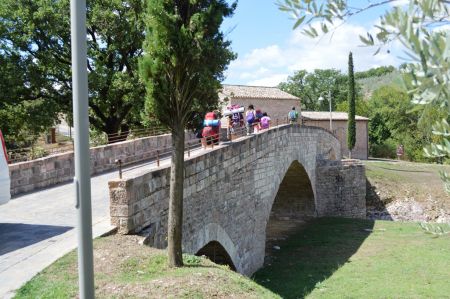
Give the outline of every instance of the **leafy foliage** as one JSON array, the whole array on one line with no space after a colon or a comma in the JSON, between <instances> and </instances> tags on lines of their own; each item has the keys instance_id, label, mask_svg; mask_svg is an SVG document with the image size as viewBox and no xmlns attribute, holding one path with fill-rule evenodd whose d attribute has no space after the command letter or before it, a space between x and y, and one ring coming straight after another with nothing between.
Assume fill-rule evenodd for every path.
<instances>
[{"instance_id":1,"label":"leafy foliage","mask_svg":"<svg viewBox=\"0 0 450 299\"><path fill-rule=\"evenodd\" d=\"M71 114L71 72L69 0L38 0L34 1L20 0L2 0L0 6L0 54L16 64L17 74L12 98L23 106L27 106L26 101L40 101L44 111L47 107L52 107L46 117L46 125L56 120L55 111ZM140 123L139 114L143 107L144 100L142 96L144 89L137 72L137 61L142 53L142 42L144 38L143 0L114 0L108 1L92 0L87 2L87 27L88 55L87 66L89 73L89 89L90 123L97 129L109 134L127 130L129 126ZM25 121L23 114L13 114L13 118ZM14 96L21 93L21 97Z\"/></svg>"},{"instance_id":2,"label":"leafy foliage","mask_svg":"<svg viewBox=\"0 0 450 299\"><path fill-rule=\"evenodd\" d=\"M289 77L287 81L279 84L279 88L300 98L302 106L302 109L312 111L327 111L329 106L328 97L323 97L326 99L321 103L318 101L319 97L331 91L333 110L335 110L337 105L346 101L347 91L347 76L341 73L341 71L333 69L317 69L310 73L305 70L300 70L294 73L294 75Z\"/></svg>"}]
</instances>

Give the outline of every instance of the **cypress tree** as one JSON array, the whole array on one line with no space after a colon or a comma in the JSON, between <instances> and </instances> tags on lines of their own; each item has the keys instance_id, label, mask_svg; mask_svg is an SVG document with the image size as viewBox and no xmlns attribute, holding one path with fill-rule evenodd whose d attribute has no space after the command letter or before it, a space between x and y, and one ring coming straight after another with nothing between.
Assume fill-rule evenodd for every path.
<instances>
[{"instance_id":1,"label":"cypress tree","mask_svg":"<svg viewBox=\"0 0 450 299\"><path fill-rule=\"evenodd\" d=\"M219 30L224 18L232 15L236 6L236 2L230 5L224 0L146 0L147 6L147 12L145 20L147 32L144 44L144 54L140 62L140 68L142 76L147 88L146 108L164 125L170 128L172 135L172 147L169 200L168 223L168 252L169 266L178 267L183 265L182 254L183 187L184 173L185 129L194 111L208 111L205 109L218 105L218 91L221 87L220 81L224 79L223 73L235 55L230 48L230 42L225 40L224 34Z\"/></svg>"},{"instance_id":2,"label":"cypress tree","mask_svg":"<svg viewBox=\"0 0 450 299\"><path fill-rule=\"evenodd\" d=\"M356 140L356 134L355 111L355 97L356 99L355 89L354 70L352 53L350 51L349 55L348 68L348 85L349 83L348 90L348 121L347 140L347 144L349 151L349 156L351 159L351 152L355 146Z\"/></svg>"}]
</instances>

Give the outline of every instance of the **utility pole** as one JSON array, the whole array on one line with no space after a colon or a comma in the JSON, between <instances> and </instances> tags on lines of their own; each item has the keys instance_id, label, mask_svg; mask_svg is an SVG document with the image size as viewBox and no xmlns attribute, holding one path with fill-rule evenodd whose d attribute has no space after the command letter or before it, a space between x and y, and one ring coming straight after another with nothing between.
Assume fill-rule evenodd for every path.
<instances>
[{"instance_id":1,"label":"utility pole","mask_svg":"<svg viewBox=\"0 0 450 299\"><path fill-rule=\"evenodd\" d=\"M88 103L87 55L86 26L86 0L70 0L71 22L72 77L73 107L75 135L74 141L75 171L74 184L76 191L76 204L78 223L77 231L78 237L78 261L79 283L79 293L81 299L89 299L94 298L93 252L92 239L92 225L90 171L89 134Z\"/></svg>"}]
</instances>

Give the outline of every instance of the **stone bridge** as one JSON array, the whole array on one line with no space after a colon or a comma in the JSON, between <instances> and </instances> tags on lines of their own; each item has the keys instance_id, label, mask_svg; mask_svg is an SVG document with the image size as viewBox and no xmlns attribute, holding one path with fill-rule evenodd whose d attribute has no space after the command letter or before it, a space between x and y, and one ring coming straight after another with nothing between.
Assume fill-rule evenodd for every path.
<instances>
[{"instance_id":1,"label":"stone bridge","mask_svg":"<svg viewBox=\"0 0 450 299\"><path fill-rule=\"evenodd\" d=\"M194 254L217 255L216 261L226 263L241 274L250 275L263 265L270 224L280 219L290 223L311 217L332 216L365 217L365 167L357 160L341 160L340 144L334 135L321 128L285 125L222 145L185 160L183 251ZM167 226L170 168L165 166L131 178L109 181L112 224L118 227L120 233L136 233L144 229L149 235L150 245L164 249L167 244Z\"/></svg>"}]
</instances>

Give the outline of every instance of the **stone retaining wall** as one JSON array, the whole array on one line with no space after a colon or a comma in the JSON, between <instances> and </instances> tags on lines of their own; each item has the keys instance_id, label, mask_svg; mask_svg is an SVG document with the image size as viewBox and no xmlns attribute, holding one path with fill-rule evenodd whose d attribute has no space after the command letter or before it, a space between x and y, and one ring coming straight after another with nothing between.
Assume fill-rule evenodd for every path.
<instances>
[{"instance_id":1,"label":"stone retaining wall","mask_svg":"<svg viewBox=\"0 0 450 299\"><path fill-rule=\"evenodd\" d=\"M15 195L54 185L63 182L71 181L74 176L74 153L71 151L30 161L22 162L9 165L11 181L11 195ZM153 136L101 146L90 148L91 167L91 174L97 174L112 170L117 168L114 160L121 159L123 163L131 163L147 159L151 159L156 157L156 149L167 148L171 148L171 134ZM193 138L192 134L186 132L186 138Z\"/></svg>"},{"instance_id":2,"label":"stone retaining wall","mask_svg":"<svg viewBox=\"0 0 450 299\"><path fill-rule=\"evenodd\" d=\"M297 161L302 165L307 175L300 176L310 181L315 201L315 216L330 216L365 217L365 193L364 166L356 162L341 162L340 144L336 138L324 129L312 127L285 126L278 129L274 128L260 134L240 139L222 147L217 147L201 155L186 160L185 165L183 230L183 251L194 254L209 242L214 241L220 242L230 256L238 272L249 275L263 265L265 250L266 227L278 189L290 166ZM110 181L110 208L112 224L118 227L120 233L136 233L145 228L149 234L150 244L163 249L167 244L167 226L170 168L163 167L135 177Z\"/></svg>"}]
</instances>

